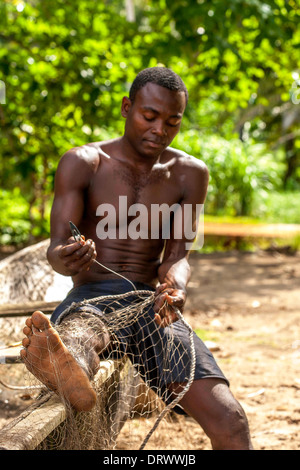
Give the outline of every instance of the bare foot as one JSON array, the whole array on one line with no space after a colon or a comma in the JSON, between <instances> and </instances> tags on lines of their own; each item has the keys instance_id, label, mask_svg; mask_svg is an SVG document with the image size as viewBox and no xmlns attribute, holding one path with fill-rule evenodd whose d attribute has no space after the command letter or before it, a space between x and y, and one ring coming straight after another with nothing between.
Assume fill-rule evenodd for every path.
<instances>
[{"instance_id":1,"label":"bare foot","mask_svg":"<svg viewBox=\"0 0 300 470\"><path fill-rule=\"evenodd\" d=\"M41 312L36 311L26 321L26 325L23 331L26 336L22 342L25 349L21 351L20 355L28 370L39 380L49 388L65 398L76 411L88 411L92 409L96 402L96 394L86 374L76 361L63 343L58 333L52 326L48 317Z\"/></svg>"}]
</instances>

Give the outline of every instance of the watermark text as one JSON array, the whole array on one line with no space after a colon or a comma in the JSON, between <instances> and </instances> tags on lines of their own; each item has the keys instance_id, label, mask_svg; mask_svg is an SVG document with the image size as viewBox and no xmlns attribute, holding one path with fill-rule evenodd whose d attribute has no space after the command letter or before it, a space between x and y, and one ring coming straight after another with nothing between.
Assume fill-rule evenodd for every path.
<instances>
[{"instance_id":1,"label":"watermark text","mask_svg":"<svg viewBox=\"0 0 300 470\"><path fill-rule=\"evenodd\" d=\"M204 204L183 204L175 203L169 206L167 203L146 205L139 203L128 206L127 196L119 196L119 203L117 207L109 203L100 204L97 208L96 212L96 216L101 218L97 224L96 229L97 237L101 240L109 239L134 240L142 239L147 240L167 240L172 239L185 241L186 250L203 248L204 239Z\"/></svg>"}]
</instances>

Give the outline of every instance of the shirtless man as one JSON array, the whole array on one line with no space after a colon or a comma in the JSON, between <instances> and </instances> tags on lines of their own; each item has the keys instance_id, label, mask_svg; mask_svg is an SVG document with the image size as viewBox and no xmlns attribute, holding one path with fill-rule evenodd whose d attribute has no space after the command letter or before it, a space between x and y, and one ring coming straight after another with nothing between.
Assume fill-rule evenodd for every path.
<instances>
[{"instance_id":1,"label":"shirtless man","mask_svg":"<svg viewBox=\"0 0 300 470\"><path fill-rule=\"evenodd\" d=\"M171 236L168 240L158 239L99 239L97 235L97 207L103 203L111 203L116 210L118 229L122 215L119 210L119 196L127 196L128 206L141 202L151 213L151 205L164 203L196 206L204 203L208 184L208 170L203 162L185 153L169 147L180 128L188 97L185 86L180 78L170 70L163 68L151 68L141 72L133 83L129 95L122 100L121 114L125 119L125 129L122 137L109 141L89 144L79 148L73 148L62 157L56 173L55 195L51 216L51 242L48 252L48 260L57 272L73 278L74 288L71 298L54 312L50 320L41 312L36 312L25 322L22 357L28 369L54 391L60 391L76 410L90 410L95 405L96 397L90 381L99 363L99 354L106 346L108 338L92 335L85 338L91 352L79 360L75 360L67 333L61 338L51 324L59 320L62 311L71 301L86 297L89 286L97 286L99 296L116 285L116 295L119 288L125 289L112 273L96 264L95 260L126 277L139 288L143 286L155 290L155 301L153 315L160 330L164 331L177 317L172 306L183 309L190 272L185 238L177 239ZM213 449L252 449L246 416L229 389L228 382L201 340L195 339L198 355L195 379L180 403L183 409L199 423L211 440ZM69 221L73 221L85 236L79 243L70 237ZM57 364L62 372L59 383L54 369ZM201 359L203 355L210 364L204 371ZM93 291L89 298L97 297ZM169 384L170 390L177 384ZM127 290L133 290L128 283Z\"/></svg>"}]
</instances>

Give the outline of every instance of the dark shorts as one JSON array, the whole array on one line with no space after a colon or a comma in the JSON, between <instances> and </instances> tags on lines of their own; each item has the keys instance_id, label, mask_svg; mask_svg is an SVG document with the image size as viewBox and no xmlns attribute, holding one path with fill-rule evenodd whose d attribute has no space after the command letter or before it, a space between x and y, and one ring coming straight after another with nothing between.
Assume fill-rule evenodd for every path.
<instances>
[{"instance_id":1,"label":"dark shorts","mask_svg":"<svg viewBox=\"0 0 300 470\"><path fill-rule=\"evenodd\" d=\"M192 353L189 329L180 320L165 328L159 328L154 321L154 312L151 305L135 319L114 329L114 335L117 339L118 347L118 353L126 354L134 365L145 382L167 403L172 399L168 390L168 384L177 383L186 383L190 376L192 361ZM65 312L71 305L85 300L90 312L100 316L105 319L110 316L112 310L110 303L90 301L96 297L122 294L133 291L132 286L124 280L106 280L77 287L71 290L64 301L56 308L51 317L51 321L56 324L62 323L64 318L67 318L69 311ZM223 380L229 385L228 381L223 374L211 353L199 337L193 332L194 351L196 364L194 380L206 378L218 378ZM132 305L138 300L134 294L117 302L112 307L116 309ZM134 284L137 290L155 291L152 287L142 283L135 282ZM180 413L180 408L176 407L176 411Z\"/></svg>"}]
</instances>

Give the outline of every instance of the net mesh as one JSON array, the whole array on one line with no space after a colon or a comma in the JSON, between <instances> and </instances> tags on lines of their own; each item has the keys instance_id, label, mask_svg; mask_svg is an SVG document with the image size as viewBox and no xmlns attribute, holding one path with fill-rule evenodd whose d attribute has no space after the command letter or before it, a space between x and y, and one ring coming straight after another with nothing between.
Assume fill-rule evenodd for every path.
<instances>
[{"instance_id":1,"label":"net mesh","mask_svg":"<svg viewBox=\"0 0 300 470\"><path fill-rule=\"evenodd\" d=\"M158 425L179 402L189 388L193 380L195 367L193 331L177 309L178 321L165 328L161 328L156 324L153 313L154 295L153 291L132 291L122 295L103 296L73 304L61 315L59 324L54 327L74 357L91 378L91 384L97 394L96 406L89 412L75 412L65 400L59 389L54 393L40 383L43 381L43 370L38 371L39 382L30 373L28 387L36 397L35 407L44 406L44 411L39 416L34 428L39 429L59 415L57 402L52 407L44 404L49 398L58 395L64 409L63 418L59 424L55 423L51 432L46 432L48 438L43 438L35 448L42 449L60 449L95 450L118 449L118 437L124 423L134 418L155 415L155 423L139 443L137 449L144 449ZM99 337L102 341L103 347L99 354L100 365L97 372L86 367L92 362L94 339L99 345ZM56 365L54 373L58 385L64 373ZM52 344L45 344L50 356L56 352ZM6 436L21 432L11 428L6 430ZM179 331L183 331L189 342L182 341Z\"/></svg>"}]
</instances>

